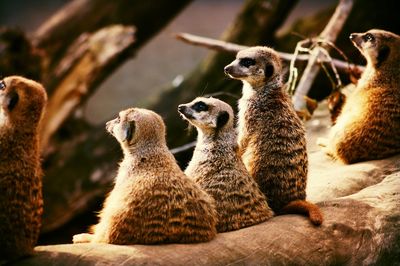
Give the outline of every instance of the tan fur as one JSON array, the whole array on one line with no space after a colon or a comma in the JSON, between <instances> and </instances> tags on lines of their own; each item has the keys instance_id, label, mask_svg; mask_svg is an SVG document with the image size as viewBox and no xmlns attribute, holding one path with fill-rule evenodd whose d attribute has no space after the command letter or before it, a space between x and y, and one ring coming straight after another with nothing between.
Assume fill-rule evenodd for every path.
<instances>
[{"instance_id":1,"label":"tan fur","mask_svg":"<svg viewBox=\"0 0 400 266\"><path fill-rule=\"evenodd\" d=\"M107 129L120 143L124 153L124 158L120 166L115 182L115 186L105 201L103 209L100 213L100 222L93 227L93 234L83 234L74 236L73 242L100 242L116 244L131 244L182 243L201 242L208 241L215 237L216 214L212 198L182 172L166 145L164 124L160 116L151 111L137 108L121 111L118 118L107 123Z\"/></svg>"},{"instance_id":2,"label":"tan fur","mask_svg":"<svg viewBox=\"0 0 400 266\"><path fill-rule=\"evenodd\" d=\"M218 218L217 231L222 232L235 230L263 222L273 216L273 212L268 206L265 196L263 195L254 179L250 176L237 152L237 135L234 126L234 114L232 108L226 103L214 98L206 98L200 97L187 104L180 104L179 109L182 116L198 129L198 138L196 147L191 160L185 171L186 175L192 178L207 192L215 199ZM197 110L196 104L203 103L207 106L207 110L201 111Z\"/></svg>"},{"instance_id":3,"label":"tan fur","mask_svg":"<svg viewBox=\"0 0 400 266\"><path fill-rule=\"evenodd\" d=\"M344 163L353 163L361 161L384 158L400 152L400 36L381 30L371 30L365 33L352 34L352 40L355 45L367 59L367 66L355 89L347 98L335 125L331 129L327 140L319 140L322 146L326 146L326 152ZM372 34L374 41L367 41L366 34ZM387 58L381 57L389 48Z\"/></svg>"},{"instance_id":4,"label":"tan fur","mask_svg":"<svg viewBox=\"0 0 400 266\"><path fill-rule=\"evenodd\" d=\"M241 155L247 169L256 181L267 198L269 206L277 213L282 213L285 206L293 201L305 201L308 163L306 148L305 131L304 126L294 110L291 100L285 91L282 81L282 72L280 58L274 50L266 47L253 47L239 52L235 61L225 67L225 72L232 78L242 80L244 84L243 89L243 95L239 102L239 118L238 122L239 134L238 142ZM315 213L309 209L310 220L315 224L320 224L318 217L310 216ZM303 207L296 212L302 213ZM296 213L294 208L289 209ZM313 205L309 203L304 206Z\"/></svg>"},{"instance_id":5,"label":"tan fur","mask_svg":"<svg viewBox=\"0 0 400 266\"><path fill-rule=\"evenodd\" d=\"M33 248L37 241L40 229L43 204L42 195L42 173L40 163L39 141L38 134L39 126L47 99L46 91L39 83L17 76L6 77L1 83L0 96L0 208L0 260L10 260L33 254Z\"/></svg>"}]
</instances>

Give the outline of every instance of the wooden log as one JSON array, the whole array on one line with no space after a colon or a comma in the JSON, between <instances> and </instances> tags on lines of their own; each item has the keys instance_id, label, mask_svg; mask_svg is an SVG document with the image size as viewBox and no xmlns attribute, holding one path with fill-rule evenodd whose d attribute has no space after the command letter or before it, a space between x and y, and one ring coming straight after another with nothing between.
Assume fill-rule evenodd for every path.
<instances>
[{"instance_id":1,"label":"wooden log","mask_svg":"<svg viewBox=\"0 0 400 266\"><path fill-rule=\"evenodd\" d=\"M167 0L154 0L150 2L144 2L140 0L121 0L117 1L99 0L73 0L67 4L41 25L34 33L32 38L33 44L37 47L42 49L46 52L50 67L57 65L73 42L83 33L88 32L94 32L102 28L113 24L134 25L137 29L136 40L135 47L140 47L153 36L162 28L185 7L192 1L190 0L177 0L172 2ZM47 89L52 90L52 88Z\"/></svg>"},{"instance_id":2,"label":"wooden log","mask_svg":"<svg viewBox=\"0 0 400 266\"><path fill-rule=\"evenodd\" d=\"M239 230L216 235L215 239L207 243L193 244L141 245L77 244L70 244L46 246L40 246L36 248L36 256L20 261L14 265L32 266L37 265L91 265L97 264L108 265L260 265L398 265L400 254L400 194L398 190L400 186L400 172L387 176L378 183L349 196L319 203L325 219L323 225L319 227L312 226L306 217L298 215L284 215L275 217L263 223Z\"/></svg>"}]
</instances>

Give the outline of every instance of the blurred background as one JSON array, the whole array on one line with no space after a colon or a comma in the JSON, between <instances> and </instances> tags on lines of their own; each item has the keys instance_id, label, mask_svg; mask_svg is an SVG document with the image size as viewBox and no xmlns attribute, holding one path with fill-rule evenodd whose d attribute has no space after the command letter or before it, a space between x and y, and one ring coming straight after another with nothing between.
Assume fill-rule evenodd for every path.
<instances>
[{"instance_id":1,"label":"blurred background","mask_svg":"<svg viewBox=\"0 0 400 266\"><path fill-rule=\"evenodd\" d=\"M43 82L48 91L50 101L46 126L55 130L44 130L43 156L45 209L42 234L39 244L70 243L73 234L82 232L97 221L95 213L100 209L104 196L112 187L112 182L121 153L117 143L104 132L104 123L123 109L134 106L150 108L160 113L165 120L168 128L168 146L174 149L195 140L195 133L187 132L185 123L179 117L176 110L178 104L192 100L196 96L218 92L230 92L240 97L240 83L228 79L224 76L223 67L234 58L234 54L216 52L183 43L174 38L174 33L185 32L216 39L223 39L245 45L268 45L277 50L292 53L298 41L304 38L317 36L324 28L334 11L339 1L300 0L296 1L260 0L185 0L173 1L157 0L144 2L137 0L128 1L82 0L16 0L10 1L0 0L0 74L4 76L15 74L23 75ZM355 0L353 8L335 43L354 63L365 64L364 60L348 39L350 33L380 28L400 34L400 23L396 1ZM103 65L94 67L92 72L79 76L81 60L89 53L95 54L100 44L105 46L104 54L108 45L123 46L123 41L116 42L113 33L123 40L133 37L125 33L131 25L136 26L135 41L125 46ZM329 79L320 72L308 96L320 102L332 91ZM103 28L107 28L104 40L91 51L85 45L95 33ZM308 123L308 129L314 132L322 132L330 125L328 121ZM189 149L175 155L183 169L193 152ZM66 113L62 112L62 106L72 100L70 95L76 95L76 87L79 95L73 108ZM220 98L234 105L237 99L222 94ZM124 25L126 31L122 32L107 27L116 24ZM340 73L344 82L350 82L349 73ZM342 59L338 53L332 52L332 56ZM299 64L300 71L305 66L304 62ZM59 121L60 116L62 122L54 125L52 121Z\"/></svg>"}]
</instances>

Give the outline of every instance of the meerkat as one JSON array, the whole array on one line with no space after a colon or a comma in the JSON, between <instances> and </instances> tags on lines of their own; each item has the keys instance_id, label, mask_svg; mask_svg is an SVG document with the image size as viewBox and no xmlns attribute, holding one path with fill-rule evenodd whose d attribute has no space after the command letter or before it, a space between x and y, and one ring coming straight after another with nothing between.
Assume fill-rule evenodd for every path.
<instances>
[{"instance_id":1,"label":"meerkat","mask_svg":"<svg viewBox=\"0 0 400 266\"><path fill-rule=\"evenodd\" d=\"M368 160L385 158L400 152L400 36L393 33L381 30L374 29L363 33L352 33L349 38L367 60L366 68L352 93L347 97L335 124L331 129L327 139L319 139L318 144L325 147L325 151L334 158L348 164Z\"/></svg>"},{"instance_id":2,"label":"meerkat","mask_svg":"<svg viewBox=\"0 0 400 266\"><path fill-rule=\"evenodd\" d=\"M38 132L43 113L47 100L46 90L38 83L19 76L10 76L0 81L0 208L0 260L8 261L33 254L33 249L38 239L40 230L43 205L42 194L42 174L40 162L39 137Z\"/></svg>"},{"instance_id":3,"label":"meerkat","mask_svg":"<svg viewBox=\"0 0 400 266\"><path fill-rule=\"evenodd\" d=\"M136 108L132 108L120 112L118 118L110 121L106 124L107 131L113 135L121 145L124 155L124 159L120 165L114 188L105 201L104 206L99 215L100 219L99 223L92 228L92 234L82 234L74 236L73 242L99 242L115 244L146 244L169 243L189 243L210 241L216 234L216 214L213 199L182 172L166 145L164 122L160 116L149 110Z\"/></svg>"},{"instance_id":4,"label":"meerkat","mask_svg":"<svg viewBox=\"0 0 400 266\"><path fill-rule=\"evenodd\" d=\"M193 156L185 172L188 177L192 178L208 193L215 199L217 215L217 232L223 232L235 230L257 224L265 221L272 217L273 213L267 203L265 196L260 190L254 179L250 176L237 152L237 135L234 126L234 114L230 105L218 99L199 97L189 103L179 105L178 110L184 119L197 128L198 134L197 144L194 151Z\"/></svg>"},{"instance_id":5,"label":"meerkat","mask_svg":"<svg viewBox=\"0 0 400 266\"><path fill-rule=\"evenodd\" d=\"M269 205L276 214L289 213L306 213L314 225L321 225L323 218L320 209L315 205L306 201L306 187L308 167L308 161L306 149L305 130L303 125L296 113L290 98L284 88L282 81L282 70L280 58L273 49L266 47L253 47L238 52L235 60L224 68L225 73L232 78L243 81L243 94L239 102L238 127L239 133L238 138L239 152L246 167L250 174L258 183L262 192L266 195Z\"/></svg>"}]
</instances>

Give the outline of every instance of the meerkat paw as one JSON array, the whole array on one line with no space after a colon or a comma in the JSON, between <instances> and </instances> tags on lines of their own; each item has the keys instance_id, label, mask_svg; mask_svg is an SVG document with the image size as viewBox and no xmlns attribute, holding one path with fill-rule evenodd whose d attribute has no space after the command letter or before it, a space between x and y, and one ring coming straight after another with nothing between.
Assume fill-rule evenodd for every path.
<instances>
[{"instance_id":1,"label":"meerkat paw","mask_svg":"<svg viewBox=\"0 0 400 266\"><path fill-rule=\"evenodd\" d=\"M79 243L87 243L91 242L93 238L93 234L86 233L82 233L80 234L74 235L73 238L73 242L74 244Z\"/></svg>"}]
</instances>

